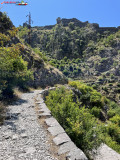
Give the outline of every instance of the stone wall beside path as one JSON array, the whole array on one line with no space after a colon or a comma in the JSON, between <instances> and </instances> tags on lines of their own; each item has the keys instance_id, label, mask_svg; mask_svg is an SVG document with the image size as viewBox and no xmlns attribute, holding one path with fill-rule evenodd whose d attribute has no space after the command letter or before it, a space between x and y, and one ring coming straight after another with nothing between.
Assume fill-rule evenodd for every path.
<instances>
[{"instance_id":1,"label":"stone wall beside path","mask_svg":"<svg viewBox=\"0 0 120 160\"><path fill-rule=\"evenodd\" d=\"M55 88L56 87L51 87L51 88L43 90L39 95L37 98L38 101L41 102L42 99L42 103L40 103L39 102L40 111L45 111L40 114L39 113L39 117L45 116L46 114L46 119L45 121L48 126L48 130L55 138L53 140L56 145L60 147L58 151L58 155L66 153L68 153L67 156L68 158L69 156L69 160L86 160L87 158L85 154L78 148L76 146L71 140L65 132L64 130L57 121L54 117L53 118L50 111L47 107L44 102L45 97L48 95L49 91L50 90L54 90ZM105 144L101 144L101 146L96 150L98 151L92 152L91 156L93 159L94 160L120 160L120 154L119 154L115 151L109 147ZM43 97L43 100L42 98Z\"/></svg>"},{"instance_id":2,"label":"stone wall beside path","mask_svg":"<svg viewBox=\"0 0 120 160\"><path fill-rule=\"evenodd\" d=\"M59 147L58 151L58 155L66 154L66 160L88 160L88 159L81 149L80 149L73 143L68 135L67 135L65 131L55 118L51 115L51 111L47 108L46 104L45 104L43 99L42 96L46 91L49 91L47 90L42 90L44 91L39 93L36 99L37 100L36 102L38 106L39 104L38 116L39 118L43 118L44 116L45 120L46 125L47 123L48 128L49 129L47 129L50 134L54 137L53 140L54 144ZM55 87L53 87L48 89L52 90L50 89L55 89Z\"/></svg>"}]
</instances>

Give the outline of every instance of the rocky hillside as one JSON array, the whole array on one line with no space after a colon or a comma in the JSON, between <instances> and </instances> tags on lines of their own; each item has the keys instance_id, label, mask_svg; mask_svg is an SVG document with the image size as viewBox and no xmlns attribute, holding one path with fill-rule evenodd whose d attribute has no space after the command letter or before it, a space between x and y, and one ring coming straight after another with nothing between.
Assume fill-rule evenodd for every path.
<instances>
[{"instance_id":1,"label":"rocky hillside","mask_svg":"<svg viewBox=\"0 0 120 160\"><path fill-rule=\"evenodd\" d=\"M21 66L18 67L17 64L18 66L18 61L16 62L15 61L15 54L19 54L18 55L19 60L21 56L21 60L19 63L24 62L25 66L27 66L27 68L33 75L31 79L28 78L28 80L27 84L29 84L29 86L40 87L53 86L54 84L63 83L61 84L67 83L67 80L63 74L57 69L45 62L40 55L39 55L32 50L31 47L27 46L22 42L21 41L17 35L17 31L18 31L13 25L8 16L4 13L0 12L0 48L1 52L0 57L0 61L2 62L3 55L1 54L3 53L7 55L11 56L11 58L10 60L8 56L8 62L14 67L11 67L11 72L14 72L17 65L18 69L19 67L19 71L21 70ZM16 63L17 63L16 65L11 62L10 61L14 57L13 61ZM5 66L2 65L1 68L1 72L3 72L2 68L5 69ZM6 72L10 71L10 70L9 66L8 69ZM3 78L3 75L1 75L1 79ZM14 51L16 53L13 53L13 49ZM6 53L7 51L8 53L8 54ZM10 53L11 51L11 55Z\"/></svg>"},{"instance_id":2,"label":"rocky hillside","mask_svg":"<svg viewBox=\"0 0 120 160\"><path fill-rule=\"evenodd\" d=\"M120 59L120 27L117 28L113 27L99 27L99 25L94 23L92 24L88 22L82 22L74 18L72 19L65 19L57 18L57 24L48 26L40 27L33 27L31 37L33 43L31 44L32 48L38 48L41 52L43 54L48 58L49 63L59 69L66 76L73 79L80 79L91 85L97 89L111 99L119 103L120 99ZM28 30L27 28L27 24L24 23L23 27L19 27L19 35L21 39L22 37L27 44L28 38L27 34Z\"/></svg>"},{"instance_id":3,"label":"rocky hillside","mask_svg":"<svg viewBox=\"0 0 120 160\"><path fill-rule=\"evenodd\" d=\"M32 70L34 76L34 80L29 81L29 84L30 86L39 87L54 86L56 84L63 84L67 83L67 79L59 70L45 62L40 56L31 49L28 47L24 45L23 44L23 48L21 48L21 54L24 60L28 62L28 68Z\"/></svg>"}]
</instances>

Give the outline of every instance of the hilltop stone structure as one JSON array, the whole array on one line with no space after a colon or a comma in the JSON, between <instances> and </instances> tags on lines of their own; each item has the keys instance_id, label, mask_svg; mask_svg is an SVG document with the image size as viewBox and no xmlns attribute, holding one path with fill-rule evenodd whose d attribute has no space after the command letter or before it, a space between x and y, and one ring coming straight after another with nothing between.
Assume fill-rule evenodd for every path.
<instances>
[{"instance_id":1,"label":"hilltop stone structure","mask_svg":"<svg viewBox=\"0 0 120 160\"><path fill-rule=\"evenodd\" d=\"M75 18L70 19L62 18L62 20L59 16L56 20L58 25L59 24L60 24L64 26L65 27L69 25L70 22L71 24L71 21L74 25L75 26L82 27L80 28L85 27L88 25L89 25L94 28L97 32L104 33L102 32L108 31L112 33L113 33L117 32L120 28L120 26L118 27L99 27L99 24L95 23L89 23L88 21L84 22L81 21ZM44 26L38 27L38 28L42 29L46 29L50 30L56 25L46 25L48 26ZM37 26L35 27L36 29L37 27Z\"/></svg>"},{"instance_id":2,"label":"hilltop stone structure","mask_svg":"<svg viewBox=\"0 0 120 160\"><path fill-rule=\"evenodd\" d=\"M57 24L61 24L65 27L69 25L68 24L71 22L73 22L75 26L78 26L82 28L83 27L85 27L89 24L95 28L97 32L105 32L103 31L117 32L120 28L120 26L116 28L117 27L99 27L99 24L95 23L91 23L91 25L87 20L86 22L82 22L75 18L69 19L64 19L66 18L61 19L59 16L57 19Z\"/></svg>"}]
</instances>

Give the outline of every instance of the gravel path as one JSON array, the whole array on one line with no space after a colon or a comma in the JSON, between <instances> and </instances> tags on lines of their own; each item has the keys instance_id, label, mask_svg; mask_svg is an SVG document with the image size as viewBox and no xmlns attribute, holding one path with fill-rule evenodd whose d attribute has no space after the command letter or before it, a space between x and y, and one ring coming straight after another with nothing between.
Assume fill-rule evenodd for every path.
<instances>
[{"instance_id":1,"label":"gravel path","mask_svg":"<svg viewBox=\"0 0 120 160\"><path fill-rule=\"evenodd\" d=\"M4 125L0 126L0 160L58 160L52 156L49 150L50 146L47 142L47 133L43 127L42 127L38 121L36 112L34 106L35 108L35 98L40 102L44 101L38 96L41 91L42 93L42 90L37 90L30 93L26 93L21 95L21 99L20 99L12 105L8 107L8 111L6 121L5 119ZM94 155L94 160L120 160L120 155L104 144L98 150L98 154ZM74 153L71 154L75 155L77 154L79 155L81 153L79 149ZM81 159L83 160L88 159L83 156L80 155ZM62 147L64 148L60 148L59 152L64 150L68 148L69 147L66 148ZM71 151L73 151L73 148L71 148ZM48 130L52 129L50 127ZM76 159L72 158L72 160ZM53 128L52 131L53 133Z\"/></svg>"},{"instance_id":2,"label":"gravel path","mask_svg":"<svg viewBox=\"0 0 120 160\"><path fill-rule=\"evenodd\" d=\"M4 126L0 126L0 160L58 160L51 155L50 156L49 150L49 146L47 143L47 134L42 126L38 123L37 118L34 107L35 106L34 101L35 96L39 93L41 92L39 91L33 91L35 92L22 94L21 99L18 100L15 104L8 107L9 111L8 110L7 120L5 120Z\"/></svg>"}]
</instances>

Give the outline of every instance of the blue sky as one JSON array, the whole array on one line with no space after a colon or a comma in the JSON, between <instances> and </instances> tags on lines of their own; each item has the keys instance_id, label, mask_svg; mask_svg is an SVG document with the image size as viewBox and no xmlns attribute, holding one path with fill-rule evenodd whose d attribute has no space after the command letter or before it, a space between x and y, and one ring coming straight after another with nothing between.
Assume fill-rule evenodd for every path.
<instances>
[{"instance_id":1,"label":"blue sky","mask_svg":"<svg viewBox=\"0 0 120 160\"><path fill-rule=\"evenodd\" d=\"M56 23L56 19L57 17L66 18L76 18L84 22L87 21L91 23L97 23L101 26L109 27L116 26L114 27L120 26L120 0L27 0L24 2L28 2L28 6L17 6L14 4L5 4L1 5L1 2L5 1L4 0L0 0L0 9L2 5L2 7L1 11L6 11L11 19L14 25L17 26L22 25L27 19L26 14L27 16L30 11L32 16L33 22L34 22L32 26L38 26L51 25ZM11 0L6 0L9 1L13 1Z\"/></svg>"}]
</instances>

